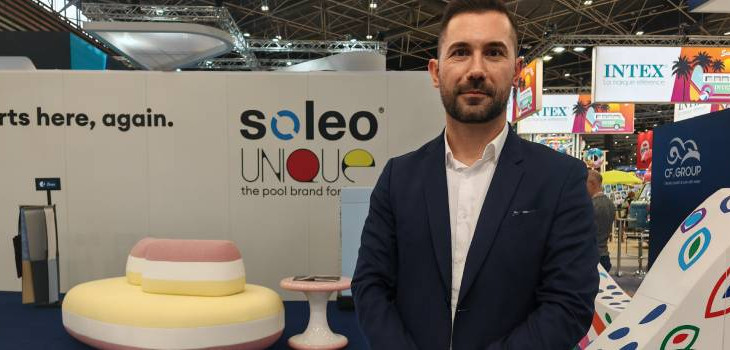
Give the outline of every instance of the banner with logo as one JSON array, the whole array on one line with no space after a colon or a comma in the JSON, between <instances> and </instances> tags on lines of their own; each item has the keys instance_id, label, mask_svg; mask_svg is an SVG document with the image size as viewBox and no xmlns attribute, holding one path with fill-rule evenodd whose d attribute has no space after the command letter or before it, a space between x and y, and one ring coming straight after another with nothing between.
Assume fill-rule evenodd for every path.
<instances>
[{"instance_id":1,"label":"banner with logo","mask_svg":"<svg viewBox=\"0 0 730 350\"><path fill-rule=\"evenodd\" d=\"M674 104L674 121L676 122L702 115L726 109L730 107L730 104Z\"/></svg>"},{"instance_id":2,"label":"banner with logo","mask_svg":"<svg viewBox=\"0 0 730 350\"><path fill-rule=\"evenodd\" d=\"M644 132L640 132L637 137L637 153L636 157L637 163L637 169L644 170L650 168L652 160L653 130Z\"/></svg>"},{"instance_id":3,"label":"banner with logo","mask_svg":"<svg viewBox=\"0 0 730 350\"><path fill-rule=\"evenodd\" d=\"M612 101L621 102L666 103L717 103L730 102L730 49L711 47L595 47L593 54L593 96L595 101L602 102Z\"/></svg>"},{"instance_id":4,"label":"banner with logo","mask_svg":"<svg viewBox=\"0 0 730 350\"><path fill-rule=\"evenodd\" d=\"M340 270L339 194L343 187L373 186L388 158L416 149L442 132L445 115L438 90L433 88L427 72L339 73L268 73L38 71L34 72L0 72L0 162L3 168L0 194L0 232L15 232L18 204L46 203L45 193L35 191L33 178L60 177L65 187L52 195L58 211L61 289L96 278L118 276L131 247L143 236L233 240L241 250L249 282L277 289L281 278L294 275L337 274ZM0 264L0 290L20 290L12 264ZM285 298L302 298L298 294L282 292Z\"/></svg>"},{"instance_id":5,"label":"banner with logo","mask_svg":"<svg viewBox=\"0 0 730 350\"><path fill-rule=\"evenodd\" d=\"M651 193L651 241L649 254L650 264L654 261L674 231L693 209L718 189L730 187L730 164L727 160L727 149L730 149L730 140L727 136L727 130L730 130L730 109L675 123L667 124L654 129Z\"/></svg>"},{"instance_id":6,"label":"banner with logo","mask_svg":"<svg viewBox=\"0 0 730 350\"><path fill-rule=\"evenodd\" d=\"M524 119L518 123L518 133L577 133L581 134L592 133L615 134L634 133L634 104L604 103L592 103L589 95L543 95L543 107L536 113L528 118Z\"/></svg>"},{"instance_id":7,"label":"banner with logo","mask_svg":"<svg viewBox=\"0 0 730 350\"><path fill-rule=\"evenodd\" d=\"M543 60L540 58L534 60L525 66L520 73L520 77L516 93L514 97L514 113L513 122L516 122L529 116L541 109L542 105L543 71Z\"/></svg>"}]
</instances>

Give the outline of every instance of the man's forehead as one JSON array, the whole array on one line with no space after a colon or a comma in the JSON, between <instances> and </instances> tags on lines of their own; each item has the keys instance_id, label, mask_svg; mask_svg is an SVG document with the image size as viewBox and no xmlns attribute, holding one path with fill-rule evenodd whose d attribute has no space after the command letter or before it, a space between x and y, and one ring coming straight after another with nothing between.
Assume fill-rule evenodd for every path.
<instances>
[{"instance_id":1,"label":"man's forehead","mask_svg":"<svg viewBox=\"0 0 730 350\"><path fill-rule=\"evenodd\" d=\"M516 39L516 35L508 18L505 14L494 11L488 11L479 13L464 13L456 15L450 20L442 34L442 43L446 45L445 48L451 43L455 42L470 41L502 42L509 46L513 46Z\"/></svg>"}]
</instances>

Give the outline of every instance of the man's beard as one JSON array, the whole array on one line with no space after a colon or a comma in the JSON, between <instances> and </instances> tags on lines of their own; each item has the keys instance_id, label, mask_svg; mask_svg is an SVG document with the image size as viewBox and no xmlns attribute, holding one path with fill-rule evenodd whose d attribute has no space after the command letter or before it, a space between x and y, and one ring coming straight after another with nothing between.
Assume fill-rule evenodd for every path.
<instances>
[{"instance_id":1,"label":"man's beard","mask_svg":"<svg viewBox=\"0 0 730 350\"><path fill-rule=\"evenodd\" d=\"M495 119L505 111L509 98L509 94L511 87L503 91L498 91L492 86L487 86L483 81L479 81L464 87L457 86L453 91L447 91L443 85L439 88L444 107L448 115L459 122L475 124L480 123L486 123ZM464 110L457 100L462 91L470 91L473 90L480 91L493 101L477 105L471 106L471 111Z\"/></svg>"}]
</instances>

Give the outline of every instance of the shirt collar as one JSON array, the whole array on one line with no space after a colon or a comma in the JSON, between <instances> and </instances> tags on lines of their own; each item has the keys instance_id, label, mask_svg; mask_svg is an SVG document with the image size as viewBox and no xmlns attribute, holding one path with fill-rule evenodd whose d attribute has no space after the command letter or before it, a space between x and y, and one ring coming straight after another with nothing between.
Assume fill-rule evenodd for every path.
<instances>
[{"instance_id":1,"label":"shirt collar","mask_svg":"<svg viewBox=\"0 0 730 350\"><path fill-rule=\"evenodd\" d=\"M479 161L487 161L494 160L495 162L498 160L507 138L509 127L509 123L505 122L505 125L501 132L488 144L486 146ZM447 167L458 168L467 168L467 166L454 158L445 132L444 131L445 149L445 163Z\"/></svg>"}]
</instances>

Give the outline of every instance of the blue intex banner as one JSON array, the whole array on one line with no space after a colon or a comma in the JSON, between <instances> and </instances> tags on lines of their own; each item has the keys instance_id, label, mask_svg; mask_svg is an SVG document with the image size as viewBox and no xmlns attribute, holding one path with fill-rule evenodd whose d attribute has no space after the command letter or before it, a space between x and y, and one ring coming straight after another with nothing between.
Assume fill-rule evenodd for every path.
<instances>
[{"instance_id":1,"label":"blue intex banner","mask_svg":"<svg viewBox=\"0 0 730 350\"><path fill-rule=\"evenodd\" d=\"M730 110L722 111L659 127L654 132L652 175L651 224L651 242L649 252L649 265L653 263L674 232L687 215L705 199L720 188L730 187L730 159L727 154L730 149L730 139L727 134L730 129Z\"/></svg>"}]
</instances>

